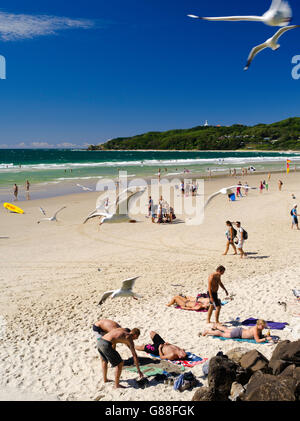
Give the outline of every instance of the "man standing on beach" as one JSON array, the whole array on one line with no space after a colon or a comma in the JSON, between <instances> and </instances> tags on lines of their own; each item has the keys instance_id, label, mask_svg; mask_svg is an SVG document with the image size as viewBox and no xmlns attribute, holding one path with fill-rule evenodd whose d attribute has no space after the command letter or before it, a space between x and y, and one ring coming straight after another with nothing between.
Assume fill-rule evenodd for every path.
<instances>
[{"instance_id":1,"label":"man standing on beach","mask_svg":"<svg viewBox=\"0 0 300 421\"><path fill-rule=\"evenodd\" d=\"M292 224L291 228L292 230L295 225L298 231L299 229L298 222L297 205L296 203L293 207L293 209L291 211L292 220Z\"/></svg>"},{"instance_id":2,"label":"man standing on beach","mask_svg":"<svg viewBox=\"0 0 300 421\"><path fill-rule=\"evenodd\" d=\"M18 187L15 183L14 185L13 192L14 192L15 200L16 202L18 199Z\"/></svg>"},{"instance_id":3,"label":"man standing on beach","mask_svg":"<svg viewBox=\"0 0 300 421\"><path fill-rule=\"evenodd\" d=\"M210 324L211 322L211 318L214 308L216 312L215 315L215 325L217 328L220 323L219 318L221 307L221 302L218 297L218 293L219 285L225 292L227 296L229 294L221 281L221 277L225 272L225 267L221 265L217 267L216 271L209 276L208 283L208 293L210 300L210 304L207 316L207 323Z\"/></svg>"},{"instance_id":4,"label":"man standing on beach","mask_svg":"<svg viewBox=\"0 0 300 421\"><path fill-rule=\"evenodd\" d=\"M143 378L143 374L140 369L137 355L135 350L133 341L137 339L140 335L139 329L135 328L128 332L127 329L119 328L115 328L97 340L97 348L100 354L102 361L102 365L103 377L104 383L108 382L107 374L108 366L108 362L110 362L112 367L116 367L115 380L115 388L125 388L119 384L119 382L124 363L120 355L114 348L118 343L122 343L128 346L132 354L134 362L136 366L140 378Z\"/></svg>"}]
</instances>

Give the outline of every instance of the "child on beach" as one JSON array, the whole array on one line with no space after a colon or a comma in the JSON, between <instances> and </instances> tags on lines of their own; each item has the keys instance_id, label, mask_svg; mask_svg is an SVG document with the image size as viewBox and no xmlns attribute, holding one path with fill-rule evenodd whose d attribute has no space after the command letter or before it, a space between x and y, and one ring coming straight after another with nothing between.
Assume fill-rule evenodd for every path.
<instances>
[{"instance_id":1,"label":"child on beach","mask_svg":"<svg viewBox=\"0 0 300 421\"><path fill-rule=\"evenodd\" d=\"M225 267L221 265L217 267L216 271L209 276L208 283L208 293L210 300L210 305L208 310L207 319L207 323L209 324L212 322L210 321L214 308L216 312L215 317L216 327L220 326L219 325L219 316L221 308L221 302L218 296L218 290L220 286L225 292L227 296L229 295L226 289L221 281L221 277L225 272Z\"/></svg>"},{"instance_id":2,"label":"child on beach","mask_svg":"<svg viewBox=\"0 0 300 421\"><path fill-rule=\"evenodd\" d=\"M262 332L267 326L266 322L261 319L257 321L256 326L249 328L245 329L241 327L229 328L223 326L219 326L219 328L214 330L205 330L201 336L217 336L226 338L237 339L255 339L256 343L260 343L272 340L271 336L263 336Z\"/></svg>"}]
</instances>

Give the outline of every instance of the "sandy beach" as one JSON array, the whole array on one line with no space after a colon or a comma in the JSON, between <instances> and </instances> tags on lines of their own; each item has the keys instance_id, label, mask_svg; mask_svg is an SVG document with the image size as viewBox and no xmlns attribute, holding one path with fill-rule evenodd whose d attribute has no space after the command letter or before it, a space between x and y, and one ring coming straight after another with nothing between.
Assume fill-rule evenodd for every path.
<instances>
[{"instance_id":1,"label":"sandy beach","mask_svg":"<svg viewBox=\"0 0 300 421\"><path fill-rule=\"evenodd\" d=\"M290 210L300 197L300 173L272 174L268 192L251 191L247 196L230 203L225 195L217 196L207 208L203 224L194 226L185 223L153 224L145 217L148 192L141 199L145 212L138 217L138 223L104 224L100 227L96 218L83 225L84 218L94 209L99 193L85 193L18 203L25 211L24 215L9 213L1 206L0 213L0 236L10 237L0 240L1 259L0 286L0 313L2 320L0 335L0 399L26 399L30 396L39 400L148 400L159 401L191 400L195 391L175 392L171 386L162 383L144 390L131 387L137 375L124 369L120 383L127 389L115 390L112 383L103 384L101 366L92 329L92 323L102 318L113 319L125 327L142 329L138 344L149 342L149 332L155 329L164 339L204 358L212 358L219 350L224 352L237 347L257 349L269 359L276 345L262 345L221 340L197 335L206 328L206 313L191 312L165 307L171 297L180 293L194 296L207 290L208 275L220 264L227 268L222 280L230 294L235 294L234 300L222 307L220 320L225 323L238 317L242 320L252 317L294 324L293 306L288 304L287 311L277 301L293 302L292 288L300 288L299 271L299 231L291 229ZM232 221L240 220L250 236L243 247L249 255L245 260L233 255L231 250L225 257L225 223L228 219ZM138 301L128 298L109 299L99 308L98 303L104 291L119 287L122 279L140 275L134 290L144 296ZM247 178L221 177L205 181L205 197L225 186L229 186ZM36 223L41 218L40 205L50 214L63 206L67 207L58 217L59 223ZM191 369L202 385L206 385L201 364ZM282 339L294 340L292 331L271 331ZM252 175L247 177L248 184L258 188L262 175ZM130 351L122 344L117 347L123 359L130 358ZM159 192L157 188L151 194L157 204ZM278 177L283 180L283 191L278 191ZM186 219L186 215L177 215L183 223ZM109 378L113 379L114 372L109 368ZM140 357L147 355L138 351ZM219 296L224 299L224 291Z\"/></svg>"}]
</instances>

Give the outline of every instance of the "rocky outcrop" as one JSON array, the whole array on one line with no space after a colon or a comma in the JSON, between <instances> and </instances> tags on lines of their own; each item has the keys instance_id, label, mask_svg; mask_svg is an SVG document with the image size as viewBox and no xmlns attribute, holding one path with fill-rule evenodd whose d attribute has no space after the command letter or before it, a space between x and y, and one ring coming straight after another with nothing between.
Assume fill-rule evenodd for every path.
<instances>
[{"instance_id":1,"label":"rocky outcrop","mask_svg":"<svg viewBox=\"0 0 300 421\"><path fill-rule=\"evenodd\" d=\"M193 398L194 401L226 401L230 400L235 401L239 400L246 401L300 401L300 339L294 342L284 341L279 343L272 354L270 361L261 353L255 349L250 351L236 348L230 351L225 356L220 353L209 361L208 373L208 387L204 387L197 390Z\"/></svg>"}]
</instances>

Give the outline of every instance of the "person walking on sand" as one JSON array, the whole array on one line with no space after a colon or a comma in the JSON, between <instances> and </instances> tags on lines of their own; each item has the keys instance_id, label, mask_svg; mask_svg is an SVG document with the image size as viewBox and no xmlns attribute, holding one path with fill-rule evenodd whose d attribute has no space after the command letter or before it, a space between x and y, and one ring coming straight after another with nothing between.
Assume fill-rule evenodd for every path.
<instances>
[{"instance_id":1,"label":"person walking on sand","mask_svg":"<svg viewBox=\"0 0 300 421\"><path fill-rule=\"evenodd\" d=\"M244 184L245 187L244 188L245 195L248 196L249 184L248 186L247 180Z\"/></svg>"},{"instance_id":2,"label":"person walking on sand","mask_svg":"<svg viewBox=\"0 0 300 421\"><path fill-rule=\"evenodd\" d=\"M161 170L159 167L158 172L158 181L160 184L161 174Z\"/></svg>"},{"instance_id":3,"label":"person walking on sand","mask_svg":"<svg viewBox=\"0 0 300 421\"><path fill-rule=\"evenodd\" d=\"M292 223L291 228L292 230L295 225L296 227L296 229L299 230L298 221L298 217L299 215L297 213L297 205L296 203L293 207L293 208L290 213L291 213L292 219Z\"/></svg>"},{"instance_id":4,"label":"person walking on sand","mask_svg":"<svg viewBox=\"0 0 300 421\"><path fill-rule=\"evenodd\" d=\"M13 200L17 201L18 199L18 188L17 184L14 184L13 192L14 194L15 199Z\"/></svg>"},{"instance_id":5,"label":"person walking on sand","mask_svg":"<svg viewBox=\"0 0 300 421\"><path fill-rule=\"evenodd\" d=\"M280 192L282 189L283 184L282 180L278 180L278 186Z\"/></svg>"},{"instance_id":6,"label":"person walking on sand","mask_svg":"<svg viewBox=\"0 0 300 421\"><path fill-rule=\"evenodd\" d=\"M242 197L241 188L240 186L242 186L242 184L240 180L238 184L239 187L237 187L237 197Z\"/></svg>"},{"instance_id":7,"label":"person walking on sand","mask_svg":"<svg viewBox=\"0 0 300 421\"><path fill-rule=\"evenodd\" d=\"M149 196L148 207L148 216L149 218L152 214L153 208L153 200L151 196Z\"/></svg>"},{"instance_id":8,"label":"person walking on sand","mask_svg":"<svg viewBox=\"0 0 300 421\"><path fill-rule=\"evenodd\" d=\"M115 328L97 340L97 348L100 354L102 361L102 368L104 384L110 380L107 377L108 366L108 362L110 362L111 366L116 368L115 377L115 388L125 388L119 384L120 378L124 363L120 355L114 348L116 344L121 343L127 345L131 352L140 378L144 377L140 369L138 358L135 350L133 341L137 339L140 335L140 330L136 328L132 329L129 333L126 329L120 328Z\"/></svg>"},{"instance_id":9,"label":"person walking on sand","mask_svg":"<svg viewBox=\"0 0 300 421\"><path fill-rule=\"evenodd\" d=\"M244 251L243 252L243 247L245 239L245 230L241 227L241 223L238 221L235 223L237 227L237 233L238 241L237 248L240 253L240 257L242 258L246 257L246 255Z\"/></svg>"},{"instance_id":10,"label":"person walking on sand","mask_svg":"<svg viewBox=\"0 0 300 421\"><path fill-rule=\"evenodd\" d=\"M227 296L229 295L226 289L221 281L221 277L225 272L225 267L221 265L217 267L216 271L209 276L208 283L208 293L210 300L210 304L207 315L207 323L210 324L211 322L211 318L213 310L216 310L215 317L215 325L217 328L220 323L219 318L221 307L221 302L218 296L218 290L220 286L225 292Z\"/></svg>"},{"instance_id":11,"label":"person walking on sand","mask_svg":"<svg viewBox=\"0 0 300 421\"><path fill-rule=\"evenodd\" d=\"M264 188L264 185L262 181L260 181L260 188L259 186L260 193L262 193Z\"/></svg>"},{"instance_id":12,"label":"person walking on sand","mask_svg":"<svg viewBox=\"0 0 300 421\"><path fill-rule=\"evenodd\" d=\"M207 329L202 334L202 336L216 336L225 338L236 339L254 339L258 343L262 343L268 341L272 341L272 336L264 336L262 333L267 326L266 322L261 319L257 321L256 326L249 328L245 328L245 329L241 327L229 328L223 326L219 326L218 329L211 330Z\"/></svg>"},{"instance_id":13,"label":"person walking on sand","mask_svg":"<svg viewBox=\"0 0 300 421\"><path fill-rule=\"evenodd\" d=\"M234 250L234 255L238 254L234 243L234 238L235 238L237 233L232 224L230 221L226 221L227 230L226 232L227 242L225 251L223 254L223 255L227 255L230 245L231 245Z\"/></svg>"}]
</instances>

